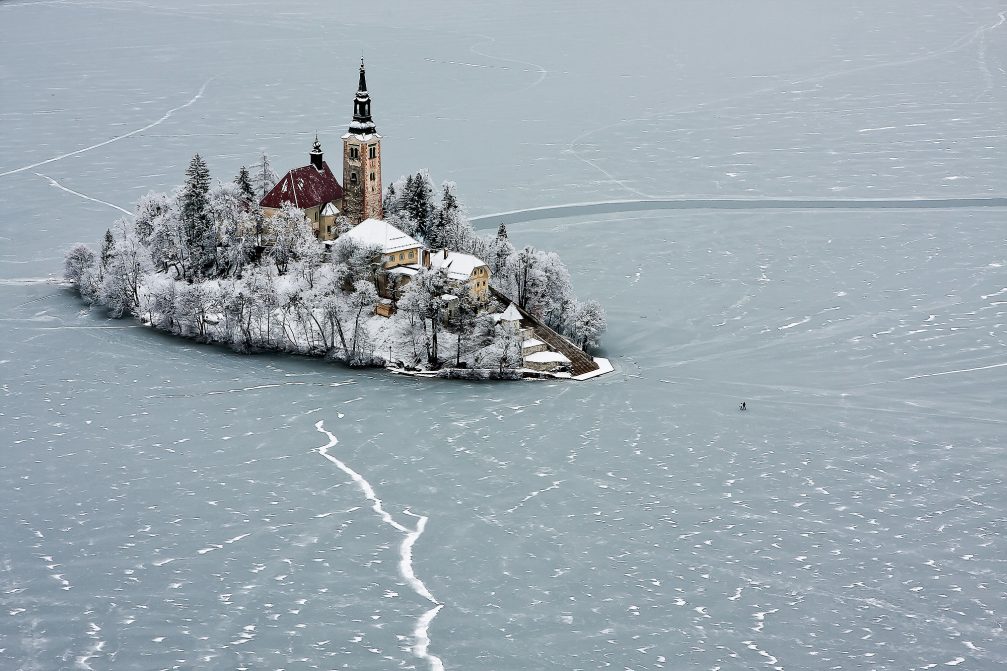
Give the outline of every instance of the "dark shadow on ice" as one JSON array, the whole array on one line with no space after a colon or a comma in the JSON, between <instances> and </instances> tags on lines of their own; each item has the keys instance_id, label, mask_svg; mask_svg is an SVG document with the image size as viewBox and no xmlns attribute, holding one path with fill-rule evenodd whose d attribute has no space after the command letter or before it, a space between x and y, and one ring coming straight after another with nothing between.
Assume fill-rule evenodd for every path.
<instances>
[{"instance_id":1,"label":"dark shadow on ice","mask_svg":"<svg viewBox=\"0 0 1007 671\"><path fill-rule=\"evenodd\" d=\"M471 222L476 229L491 229L499 225L565 217L639 211L666 210L745 210L768 209L795 210L850 209L935 209L1000 208L1007 207L1007 198L1001 197L975 198L920 199L677 199L655 200L624 200L549 206L491 214L471 218Z\"/></svg>"}]
</instances>

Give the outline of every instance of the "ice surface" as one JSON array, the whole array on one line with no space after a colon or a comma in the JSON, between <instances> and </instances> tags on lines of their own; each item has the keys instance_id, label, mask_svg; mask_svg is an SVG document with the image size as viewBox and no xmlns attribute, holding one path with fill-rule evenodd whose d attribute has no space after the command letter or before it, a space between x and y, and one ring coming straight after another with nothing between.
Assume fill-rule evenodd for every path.
<instances>
[{"instance_id":1,"label":"ice surface","mask_svg":"<svg viewBox=\"0 0 1007 671\"><path fill-rule=\"evenodd\" d=\"M382 4L352 17L322 2L122 3L0 2L0 375L1 481L0 668L285 668L443 668L654 669L1000 668L1007 663L1003 634L1005 363L1005 209L934 200L1006 197L1007 28L999 2L650 3L627 29L584 3ZM241 356L91 314L59 284L63 251L77 240L92 242L144 192L174 188L197 150L224 181L266 149L278 170L301 164L315 132L331 144L348 127L360 50L365 50L387 179L419 168L455 182L472 215L583 203L602 205L513 216L507 226L514 244L560 250L580 296L599 299L610 316L603 353L617 370L595 380L482 385L402 378L281 356ZM339 438L337 458L367 482L399 529L385 522L357 481L320 456L318 422ZM646 209L622 203L657 196L750 200L724 209ZM881 209L866 199L931 200L929 209ZM796 200L837 203L815 210ZM414 589L417 576L437 605Z\"/></svg>"}]
</instances>

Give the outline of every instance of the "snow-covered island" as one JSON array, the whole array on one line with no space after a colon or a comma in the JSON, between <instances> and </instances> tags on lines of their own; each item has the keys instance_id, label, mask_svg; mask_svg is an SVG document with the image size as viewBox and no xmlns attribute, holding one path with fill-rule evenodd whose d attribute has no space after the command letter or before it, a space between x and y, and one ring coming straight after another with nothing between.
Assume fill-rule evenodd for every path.
<instances>
[{"instance_id":1,"label":"snow-covered island","mask_svg":"<svg viewBox=\"0 0 1007 671\"><path fill-rule=\"evenodd\" d=\"M264 154L251 171L243 166L233 181L212 183L208 166L198 154L190 161L184 184L171 194L149 193L140 199L132 216L120 218L107 232L98 252L81 242L66 252L65 277L89 304L102 306L115 318L130 315L151 326L206 342L225 344L240 352L282 351L328 358L356 366L387 366L410 374L471 379L518 379L522 377L561 377L584 379L612 370L606 360L592 358L584 349L597 346L606 325L604 310L596 301L579 301L572 291L569 273L557 254L526 247L516 250L503 226L487 238L475 233L449 181L436 190L426 171L401 178L381 190L381 145L372 117L362 62L353 119L343 139L343 184L332 175L316 136L308 164L277 177Z\"/></svg>"}]
</instances>

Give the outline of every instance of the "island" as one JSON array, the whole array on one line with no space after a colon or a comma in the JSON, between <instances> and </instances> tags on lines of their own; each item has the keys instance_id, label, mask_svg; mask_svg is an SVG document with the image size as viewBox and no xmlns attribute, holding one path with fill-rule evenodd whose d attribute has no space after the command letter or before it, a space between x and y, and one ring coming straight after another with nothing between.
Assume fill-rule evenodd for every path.
<instances>
[{"instance_id":1,"label":"island","mask_svg":"<svg viewBox=\"0 0 1007 671\"><path fill-rule=\"evenodd\" d=\"M589 355L607 326L604 310L596 300L580 301L572 291L569 271L556 253L512 245L504 224L491 236L480 236L472 227L450 181L437 188L425 170L398 179L382 190L381 140L372 117L364 64L361 60L352 121L343 137L342 184L328 166L317 134L305 166L294 168L279 178L264 153L251 170L243 166L233 181L213 184L208 166L198 153L190 160L184 184L170 194L150 192L138 200L133 216L119 218L108 230L98 250L79 242L66 252L64 277L88 304L102 307L113 317L132 316L146 325L205 342L223 344L241 352L280 351L327 358L355 366L384 366L402 374L459 379L590 378L612 370L607 360Z\"/></svg>"}]
</instances>

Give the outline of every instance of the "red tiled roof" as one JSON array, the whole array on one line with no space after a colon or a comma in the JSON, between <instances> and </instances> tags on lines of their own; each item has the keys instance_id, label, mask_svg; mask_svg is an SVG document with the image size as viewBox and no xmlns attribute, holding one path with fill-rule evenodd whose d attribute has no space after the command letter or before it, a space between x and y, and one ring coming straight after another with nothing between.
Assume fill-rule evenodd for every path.
<instances>
[{"instance_id":1,"label":"red tiled roof","mask_svg":"<svg viewBox=\"0 0 1007 671\"><path fill-rule=\"evenodd\" d=\"M289 202L302 209L323 205L332 201L342 201L343 189L333 175L328 165L323 161L321 171L310 165L293 169L284 176L260 202L260 207L281 208L284 202Z\"/></svg>"}]
</instances>

